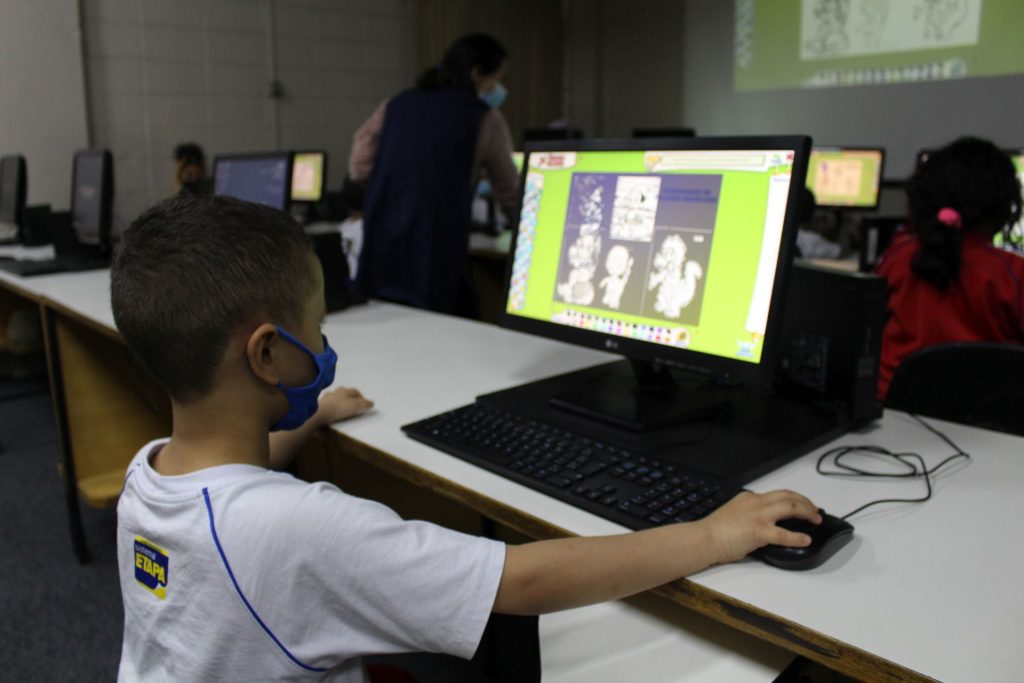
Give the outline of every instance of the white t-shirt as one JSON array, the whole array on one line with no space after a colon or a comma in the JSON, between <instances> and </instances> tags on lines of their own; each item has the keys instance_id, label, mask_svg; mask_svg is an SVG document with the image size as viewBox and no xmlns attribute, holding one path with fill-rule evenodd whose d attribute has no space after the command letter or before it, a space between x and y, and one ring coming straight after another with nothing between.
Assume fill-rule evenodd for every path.
<instances>
[{"instance_id":1,"label":"white t-shirt","mask_svg":"<svg viewBox=\"0 0 1024 683\"><path fill-rule=\"evenodd\" d=\"M126 625L118 680L364 681L361 655L415 651L442 652L468 658L475 652L494 601L504 565L504 544L463 534L424 522L406 522L385 506L345 494L332 484L301 482L290 475L247 465L218 466L179 476L161 476L150 466L150 458L167 440L150 442L132 459L118 507L118 561Z\"/></svg>"}]
</instances>

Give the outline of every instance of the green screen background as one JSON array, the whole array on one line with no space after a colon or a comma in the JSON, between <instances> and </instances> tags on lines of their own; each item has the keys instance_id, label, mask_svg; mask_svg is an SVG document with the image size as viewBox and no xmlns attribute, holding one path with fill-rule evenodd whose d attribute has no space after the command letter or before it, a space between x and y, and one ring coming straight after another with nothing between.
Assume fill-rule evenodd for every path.
<instances>
[{"instance_id":1,"label":"green screen background","mask_svg":"<svg viewBox=\"0 0 1024 683\"><path fill-rule=\"evenodd\" d=\"M752 356L739 359L756 363L760 359L762 339L745 329L759 262L770 174L745 171L688 170L681 173L722 175L722 181L709 261L704 275L705 287L700 322L697 326L682 325L677 321L623 314L604 309L565 304L556 300L555 295L572 175L583 172L649 174L643 163L645 151L578 153L576 165L570 169L542 170L530 167L529 172L543 174L543 188L524 306L520 310L507 309L509 313L547 321L557 314L568 309L618 321L665 328L685 327L690 335L689 349L736 359L740 343L752 344Z\"/></svg>"},{"instance_id":2,"label":"green screen background","mask_svg":"<svg viewBox=\"0 0 1024 683\"><path fill-rule=\"evenodd\" d=\"M1024 29L1024 3L1019 0L984 0L981 12L978 45L804 61L800 59L801 0L747 0L753 4L752 32L744 39L744 49L750 52L749 68L736 67L734 73L734 89L742 91L799 88L817 72L830 69L842 70L898 68L958 58L966 63L966 76L994 76L1024 72L1024 50L1021 36ZM896 2L907 2L911 0L892 0Z\"/></svg>"}]
</instances>

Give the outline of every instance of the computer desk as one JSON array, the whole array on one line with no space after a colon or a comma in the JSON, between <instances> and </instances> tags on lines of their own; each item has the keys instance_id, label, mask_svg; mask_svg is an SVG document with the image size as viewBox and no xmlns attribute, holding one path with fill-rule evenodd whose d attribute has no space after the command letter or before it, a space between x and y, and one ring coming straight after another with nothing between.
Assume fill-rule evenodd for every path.
<instances>
[{"instance_id":1,"label":"computer desk","mask_svg":"<svg viewBox=\"0 0 1024 683\"><path fill-rule=\"evenodd\" d=\"M934 421L974 459L937 477L933 501L920 505L892 505L856 516L857 538L822 567L805 573L784 572L750 560L714 568L652 592L729 626L863 680L1014 680L1020 671L1019 636L1024 626L1024 600L1017 577L1024 555L1015 526L1024 515L1024 498L1017 490L1024 479L1024 438ZM328 316L324 331L340 354L336 384L356 386L378 403L373 413L336 426L321 452L298 464L313 470L326 464L332 477L349 485L349 474L367 474L367 485L355 482L355 493L378 491L385 502L424 495L424 508L477 513L530 538L620 533L624 528L403 437L400 425L470 402L476 395L607 360L611 356L478 323L379 303ZM124 438L106 453L123 468L144 438L166 433L166 419L135 373L106 346L118 340L109 308L107 271L23 279L0 276L9 295L32 295L58 333L59 371L78 372L66 347L81 344L90 373L106 371L108 386L99 398L90 387L65 392L66 412L76 414L87 406ZM813 469L819 449L749 485L759 491L783 487L801 491L830 511L841 514L877 497L916 497L924 489L921 481L859 481L820 477ZM882 420L863 432L847 435L835 443L875 443L896 450L917 450L931 466L949 454L949 449L905 414L888 411ZM73 465L96 456L85 451L105 446L73 433ZM116 408L103 413L96 405L114 399ZM68 420L68 431L84 430L81 421Z\"/></svg>"}]
</instances>

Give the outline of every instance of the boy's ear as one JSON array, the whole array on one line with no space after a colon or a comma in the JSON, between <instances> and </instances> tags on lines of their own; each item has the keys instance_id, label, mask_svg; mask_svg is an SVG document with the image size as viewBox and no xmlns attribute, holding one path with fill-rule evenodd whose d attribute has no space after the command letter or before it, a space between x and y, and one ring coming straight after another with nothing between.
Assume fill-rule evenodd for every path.
<instances>
[{"instance_id":1,"label":"boy's ear","mask_svg":"<svg viewBox=\"0 0 1024 683\"><path fill-rule=\"evenodd\" d=\"M265 322L255 329L250 335L246 344L246 354L250 368L256 377L273 386L277 386L280 382L280 374L277 366L281 339L275 326Z\"/></svg>"}]
</instances>

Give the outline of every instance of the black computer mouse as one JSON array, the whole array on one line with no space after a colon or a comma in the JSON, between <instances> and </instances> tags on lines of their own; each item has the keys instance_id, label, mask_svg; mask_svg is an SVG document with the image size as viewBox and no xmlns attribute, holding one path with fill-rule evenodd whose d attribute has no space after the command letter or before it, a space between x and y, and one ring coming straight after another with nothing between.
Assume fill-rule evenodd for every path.
<instances>
[{"instance_id":1,"label":"black computer mouse","mask_svg":"<svg viewBox=\"0 0 1024 683\"><path fill-rule=\"evenodd\" d=\"M854 527L847 522L818 509L823 519L820 524L794 518L778 521L778 526L796 532L809 534L812 540L811 545L806 547L790 547L774 545L766 546L754 552L753 556L773 566L788 570L808 570L819 566L849 542L853 536Z\"/></svg>"}]
</instances>

